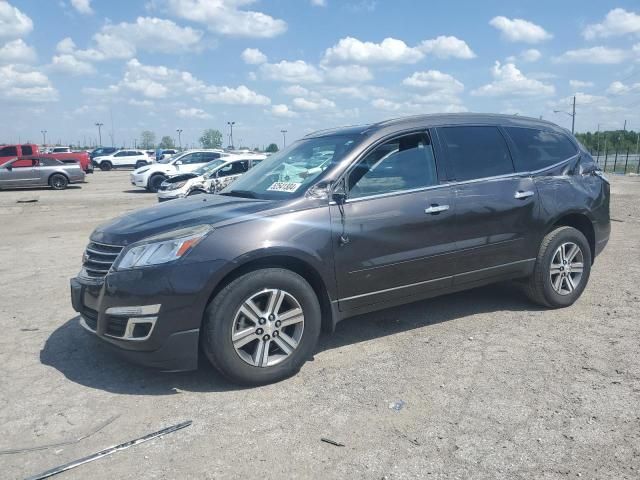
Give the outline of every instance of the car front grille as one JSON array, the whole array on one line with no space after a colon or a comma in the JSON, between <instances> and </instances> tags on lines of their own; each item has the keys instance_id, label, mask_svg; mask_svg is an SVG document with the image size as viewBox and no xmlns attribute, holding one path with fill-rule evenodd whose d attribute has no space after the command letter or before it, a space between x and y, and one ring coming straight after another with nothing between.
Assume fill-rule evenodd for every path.
<instances>
[{"instance_id":1,"label":"car front grille","mask_svg":"<svg viewBox=\"0 0 640 480\"><path fill-rule=\"evenodd\" d=\"M95 242L91 242L86 248L83 258L83 267L88 277L93 278L101 278L106 275L123 248L122 246L117 246L99 243Z\"/></svg>"}]
</instances>

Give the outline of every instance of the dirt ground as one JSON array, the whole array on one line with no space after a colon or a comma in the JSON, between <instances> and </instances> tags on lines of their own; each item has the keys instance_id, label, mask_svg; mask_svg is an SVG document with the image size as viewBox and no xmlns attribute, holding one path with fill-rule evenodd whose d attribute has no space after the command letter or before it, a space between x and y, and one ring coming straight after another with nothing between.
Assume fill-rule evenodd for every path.
<instances>
[{"instance_id":1,"label":"dirt ground","mask_svg":"<svg viewBox=\"0 0 640 480\"><path fill-rule=\"evenodd\" d=\"M264 388L241 389L222 380L209 366L192 373L169 374L134 366L115 357L80 327L69 300L69 278L77 274L88 237L96 225L124 212L155 203L155 196L129 186L128 172L118 171L89 175L87 184L64 191L0 191L0 450L28 448L80 438L103 425L103 429L74 444L30 452L0 454L0 478L22 478L182 421L193 420L193 426L61 474L64 479L283 478L455 478L494 479L565 478L638 479L640 470L640 177L612 178L612 238L605 252L596 261L588 289L573 307L554 311L537 308L509 285L491 286L346 320L333 336L323 336L315 357L296 377ZM321 436L343 443L344 448L321 442Z\"/></svg>"}]
</instances>

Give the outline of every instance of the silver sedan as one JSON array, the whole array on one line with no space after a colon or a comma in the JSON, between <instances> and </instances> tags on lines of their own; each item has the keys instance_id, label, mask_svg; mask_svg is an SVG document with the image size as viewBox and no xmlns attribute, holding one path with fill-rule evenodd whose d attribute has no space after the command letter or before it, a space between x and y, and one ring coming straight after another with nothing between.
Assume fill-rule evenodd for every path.
<instances>
[{"instance_id":1,"label":"silver sedan","mask_svg":"<svg viewBox=\"0 0 640 480\"><path fill-rule=\"evenodd\" d=\"M0 165L0 189L6 189L43 186L49 186L54 189L59 190L65 189L71 183L85 182L85 174L80 165L75 163L70 164L64 163L54 159L46 158L27 157L29 158L16 158Z\"/></svg>"}]
</instances>

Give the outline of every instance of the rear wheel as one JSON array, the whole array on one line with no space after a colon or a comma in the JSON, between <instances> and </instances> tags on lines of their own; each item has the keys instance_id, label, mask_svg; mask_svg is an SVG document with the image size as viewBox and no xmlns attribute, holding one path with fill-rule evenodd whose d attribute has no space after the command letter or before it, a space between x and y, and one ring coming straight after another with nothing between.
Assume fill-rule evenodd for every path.
<instances>
[{"instance_id":1,"label":"rear wheel","mask_svg":"<svg viewBox=\"0 0 640 480\"><path fill-rule=\"evenodd\" d=\"M135 165L135 169L137 169L147 165L147 162L145 161L137 161Z\"/></svg>"},{"instance_id":2,"label":"rear wheel","mask_svg":"<svg viewBox=\"0 0 640 480\"><path fill-rule=\"evenodd\" d=\"M588 241L580 231L571 227L564 226L556 229L547 234L543 240L536 261L533 274L526 285L526 292L531 300L544 306L555 308L570 306L580 297L586 286L590 275L591 261L591 251Z\"/></svg>"},{"instance_id":3,"label":"rear wheel","mask_svg":"<svg viewBox=\"0 0 640 480\"><path fill-rule=\"evenodd\" d=\"M49 179L49 185L55 190L62 190L66 188L68 184L68 180L67 177L62 174L53 174Z\"/></svg>"},{"instance_id":4,"label":"rear wheel","mask_svg":"<svg viewBox=\"0 0 640 480\"><path fill-rule=\"evenodd\" d=\"M203 349L212 364L225 376L236 383L254 385L276 382L295 374L312 355L320 333L321 317L320 305L314 291L304 278L291 271L277 268L267 268L247 273L231 282L220 291L207 307L201 334Z\"/></svg>"},{"instance_id":5,"label":"rear wheel","mask_svg":"<svg viewBox=\"0 0 640 480\"><path fill-rule=\"evenodd\" d=\"M206 193L202 190L191 190L193 191L189 192L187 196L190 196L202 194Z\"/></svg>"},{"instance_id":6,"label":"rear wheel","mask_svg":"<svg viewBox=\"0 0 640 480\"><path fill-rule=\"evenodd\" d=\"M148 182L148 190L155 193L159 190L160 186L165 179L165 176L160 174L156 174L151 177Z\"/></svg>"},{"instance_id":7,"label":"rear wheel","mask_svg":"<svg viewBox=\"0 0 640 480\"><path fill-rule=\"evenodd\" d=\"M99 164L101 171L110 171L113 167L112 163L108 161L104 161Z\"/></svg>"}]
</instances>

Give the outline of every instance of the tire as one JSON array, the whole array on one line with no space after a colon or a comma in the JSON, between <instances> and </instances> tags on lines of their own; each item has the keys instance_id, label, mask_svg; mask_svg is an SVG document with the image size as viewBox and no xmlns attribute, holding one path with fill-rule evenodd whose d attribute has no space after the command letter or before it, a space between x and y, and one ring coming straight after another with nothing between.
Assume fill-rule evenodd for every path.
<instances>
[{"instance_id":1,"label":"tire","mask_svg":"<svg viewBox=\"0 0 640 480\"><path fill-rule=\"evenodd\" d=\"M147 165L147 162L145 161L137 161L134 168L137 170L139 168L143 167Z\"/></svg>"},{"instance_id":2,"label":"tire","mask_svg":"<svg viewBox=\"0 0 640 480\"><path fill-rule=\"evenodd\" d=\"M201 190L191 190L193 191L189 192L187 196L190 196L202 194L206 193L205 191Z\"/></svg>"},{"instance_id":3,"label":"tire","mask_svg":"<svg viewBox=\"0 0 640 480\"><path fill-rule=\"evenodd\" d=\"M572 305L581 295L589 280L592 259L590 246L585 236L578 230L572 227L564 226L552 231L545 236L541 244L535 264L533 273L525 285L525 292L533 302L551 308L562 308ZM573 246L578 248L579 252L574 252ZM578 264L583 265L580 271ZM552 264L557 266L552 269Z\"/></svg>"},{"instance_id":4,"label":"tire","mask_svg":"<svg viewBox=\"0 0 640 480\"><path fill-rule=\"evenodd\" d=\"M108 171L112 170L113 166L111 162L107 161L102 161L99 166L102 171Z\"/></svg>"},{"instance_id":5,"label":"tire","mask_svg":"<svg viewBox=\"0 0 640 480\"><path fill-rule=\"evenodd\" d=\"M67 188L69 182L66 176L62 174L57 173L52 175L49 179L49 184L52 189L57 190L63 190Z\"/></svg>"},{"instance_id":6,"label":"tire","mask_svg":"<svg viewBox=\"0 0 640 480\"><path fill-rule=\"evenodd\" d=\"M161 184L166 178L164 175L160 174L156 174L151 176L151 177L148 181L148 185L147 189L152 192L155 193L158 191Z\"/></svg>"},{"instance_id":7,"label":"tire","mask_svg":"<svg viewBox=\"0 0 640 480\"><path fill-rule=\"evenodd\" d=\"M201 332L201 339L203 350L213 366L232 382L244 385L261 385L279 381L297 373L303 364L312 356L317 343L321 327L321 308L315 292L304 278L289 270L277 268L266 268L250 272L232 281L217 294L207 307ZM253 299L253 303L265 314L261 317L254 314L255 321L244 315L240 310L248 299ZM235 331L249 332L235 346L231 335ZM279 294L283 297L277 310L269 309L269 305L276 305ZM260 355L260 344L267 348L266 364L264 355ZM296 313L300 308L302 312L287 319L286 315ZM293 324L283 326L283 322L294 320ZM277 315L268 315L269 310Z\"/></svg>"}]
</instances>

